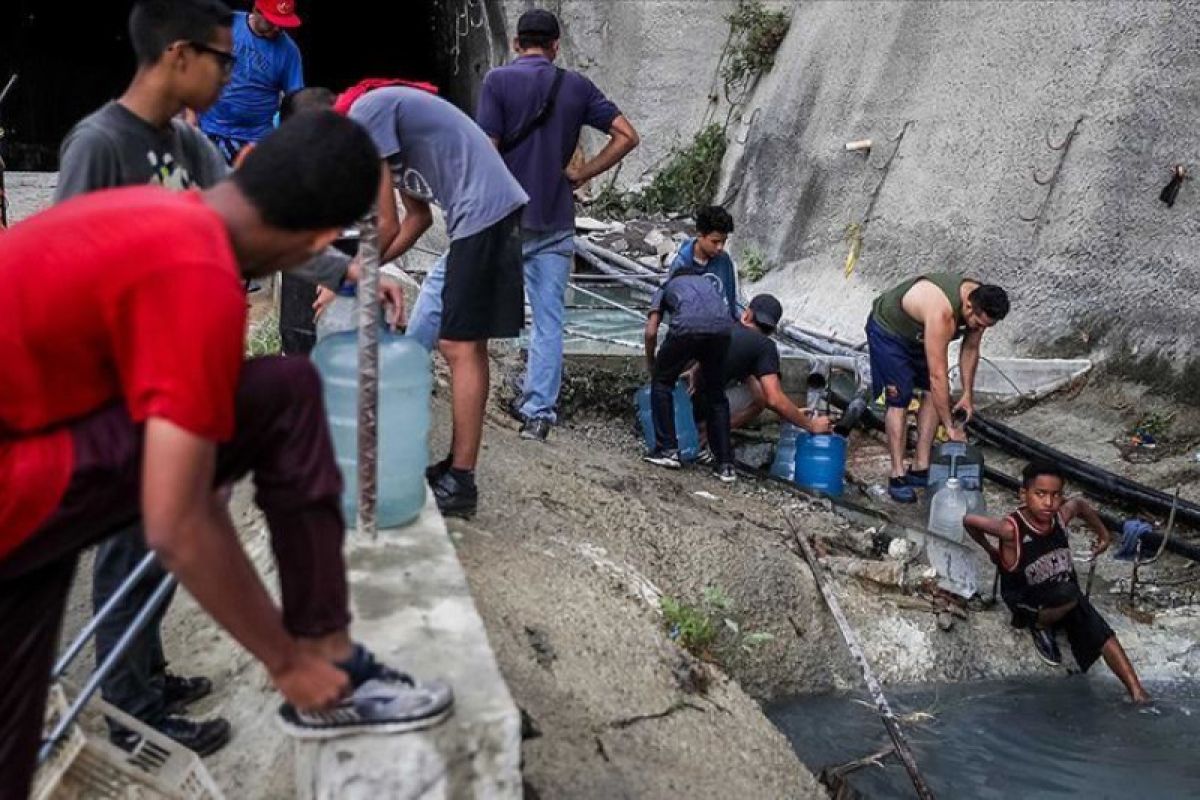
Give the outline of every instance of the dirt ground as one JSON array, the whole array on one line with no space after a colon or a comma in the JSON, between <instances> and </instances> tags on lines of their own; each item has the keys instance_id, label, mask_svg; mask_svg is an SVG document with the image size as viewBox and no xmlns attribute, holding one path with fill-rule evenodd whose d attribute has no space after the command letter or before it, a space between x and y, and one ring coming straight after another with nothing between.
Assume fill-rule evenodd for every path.
<instances>
[{"instance_id":1,"label":"dirt ground","mask_svg":"<svg viewBox=\"0 0 1200 800\"><path fill-rule=\"evenodd\" d=\"M1026 638L1011 629L1002 609L973 606L947 630L916 588L920 570L872 554L874 529L834 514L827 502L799 497L778 487L746 478L725 486L698 468L669 472L641 462L630 419L608 417L567 419L544 444L522 441L498 401L490 405L480 470L481 508L473 521L450 521L449 527L504 676L527 719L523 770L529 797L816 797L824 793L760 710L759 703L791 695L856 687L861 683L785 523L785 514L826 553L827 574L880 679L886 684L964 680L1043 672ZM166 624L167 651L178 671L212 676L218 693L197 710L231 717L235 742L206 763L231 796L290 797L291 749L273 725L276 698L261 670L180 593ZM1139 667L1151 677L1200 675L1199 619L1191 606L1159 611L1151 626L1122 613L1117 600L1129 565L1107 560L1099 568L1096 598ZM669 634L658 605L663 594L697 606L714 587L730 598L728 613L743 630L774 637L755 647L703 662L683 650ZM1124 428L1119 408L1102 415L1103 397L1088 388L1073 398L1055 398L1010 420L1015 427L1036 434L1070 432L1067 438L1046 437L1066 450L1085 441L1100 443L1078 453L1101 462L1106 441ZM270 557L262 521L243 486L234 505L245 542L271 584ZM857 433L853 445L855 475L868 485L882 476L887 457L878 438ZM448 391L442 381L435 391L434 457L442 455L448 438ZM1147 577L1191 578L1191 569L1173 557L1146 572ZM1167 461L1131 469L1131 476L1150 482L1160 468L1170 478L1177 467ZM80 580L69 627L79 625L88 604ZM904 524L919 524L919 512L883 508ZM997 513L1015 500L994 490L988 503ZM852 487L847 497L869 504L870 498ZM495 362L498 377L511 367L511 358ZM902 588L890 579L901 572L908 577ZM1085 537L1078 533L1074 549L1085 549Z\"/></svg>"}]
</instances>

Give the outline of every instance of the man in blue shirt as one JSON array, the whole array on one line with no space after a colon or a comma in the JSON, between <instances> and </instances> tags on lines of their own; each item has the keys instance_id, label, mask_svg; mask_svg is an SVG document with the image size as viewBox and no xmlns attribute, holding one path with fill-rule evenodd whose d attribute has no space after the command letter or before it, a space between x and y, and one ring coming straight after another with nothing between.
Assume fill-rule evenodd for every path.
<instances>
[{"instance_id":1,"label":"man in blue shirt","mask_svg":"<svg viewBox=\"0 0 1200 800\"><path fill-rule=\"evenodd\" d=\"M720 282L722 293L725 298L731 319L739 320L742 315L738 300L737 273L731 258L725 249L729 234L735 229L731 215L721 206L709 206L699 209L696 216L697 236L684 242L679 249L671 264L671 275L683 267L694 267L707 274L715 276Z\"/></svg>"},{"instance_id":2,"label":"man in blue shirt","mask_svg":"<svg viewBox=\"0 0 1200 800\"><path fill-rule=\"evenodd\" d=\"M300 26L301 20L295 13L295 0L256 0L253 12L236 12L233 26L235 62L232 77L217 103L199 118L200 128L218 148L229 164L233 164L239 152L249 144L257 143L273 129L273 122L283 96L304 86L301 56L298 47L283 30Z\"/></svg>"},{"instance_id":3,"label":"man in blue shirt","mask_svg":"<svg viewBox=\"0 0 1200 800\"><path fill-rule=\"evenodd\" d=\"M590 80L576 72L556 68L553 63L559 52L560 27L556 16L543 9L533 9L520 16L514 47L518 57L513 63L490 71L485 77L476 120L500 150L504 161L530 198L521 220L524 282L533 317L527 372L522 393L512 408L522 421L521 438L544 441L553 422L561 383L565 290L573 259L574 208L573 189L614 166L639 143L639 136L617 107L604 96ZM610 135L609 143L594 157L578 167L567 166L576 148L584 124Z\"/></svg>"}]
</instances>

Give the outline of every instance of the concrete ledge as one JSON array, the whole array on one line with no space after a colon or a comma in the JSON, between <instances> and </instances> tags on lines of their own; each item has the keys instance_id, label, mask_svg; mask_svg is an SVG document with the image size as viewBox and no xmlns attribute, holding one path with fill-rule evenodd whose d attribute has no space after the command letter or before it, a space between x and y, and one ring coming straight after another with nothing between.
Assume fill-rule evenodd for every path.
<instances>
[{"instance_id":1,"label":"concrete ledge","mask_svg":"<svg viewBox=\"0 0 1200 800\"><path fill-rule=\"evenodd\" d=\"M453 715L439 726L422 732L382 736L356 736L320 742L297 742L295 756L297 797L325 800L376 800L380 798L520 798L520 716L500 673L443 520L430 496L418 520L404 528L379 531L378 542L367 543L352 535L348 549L355 638L369 645L384 660L420 678L439 676L451 682L457 700Z\"/></svg>"}]
</instances>

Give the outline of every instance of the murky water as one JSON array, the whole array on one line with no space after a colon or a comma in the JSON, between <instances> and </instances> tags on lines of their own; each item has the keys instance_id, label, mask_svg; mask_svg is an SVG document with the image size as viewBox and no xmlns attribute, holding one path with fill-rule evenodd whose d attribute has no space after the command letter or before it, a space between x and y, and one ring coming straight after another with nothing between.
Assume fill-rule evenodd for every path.
<instances>
[{"instance_id":1,"label":"murky water","mask_svg":"<svg viewBox=\"0 0 1200 800\"><path fill-rule=\"evenodd\" d=\"M992 799L1073 798L1133 800L1200 797L1200 683L1146 684L1156 701L1151 709L1140 709L1126 702L1122 688L1112 680L1078 677L1013 680L889 689L888 697L896 714L918 714L903 726L923 775L938 798ZM822 695L796 699L766 709L769 716L788 737L800 758L814 772L882 750L890 741L874 709L846 695ZM848 783L867 798L914 797L906 772L894 756L888 756L881 767L868 766L853 772Z\"/></svg>"}]
</instances>

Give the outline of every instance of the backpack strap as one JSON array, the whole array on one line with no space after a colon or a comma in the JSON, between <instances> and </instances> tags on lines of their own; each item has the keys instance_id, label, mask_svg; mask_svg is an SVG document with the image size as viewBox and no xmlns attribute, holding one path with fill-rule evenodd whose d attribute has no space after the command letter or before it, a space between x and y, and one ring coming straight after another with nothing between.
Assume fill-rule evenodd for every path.
<instances>
[{"instance_id":1,"label":"backpack strap","mask_svg":"<svg viewBox=\"0 0 1200 800\"><path fill-rule=\"evenodd\" d=\"M519 146L530 135L547 121L553 112L565 72L563 68L556 68L555 76L549 90L546 100L536 114L531 118L515 133L501 141L498 148L501 153L507 153Z\"/></svg>"}]
</instances>

